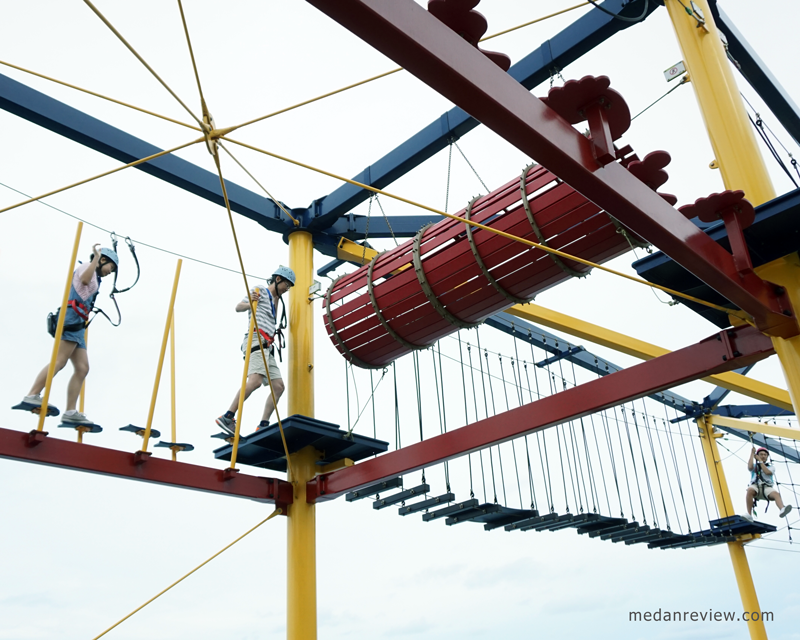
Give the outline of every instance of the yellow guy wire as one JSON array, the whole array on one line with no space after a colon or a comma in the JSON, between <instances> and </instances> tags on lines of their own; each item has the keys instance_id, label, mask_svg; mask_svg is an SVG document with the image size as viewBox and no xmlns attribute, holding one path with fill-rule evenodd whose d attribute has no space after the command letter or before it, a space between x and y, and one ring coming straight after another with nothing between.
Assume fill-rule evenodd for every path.
<instances>
[{"instance_id":1,"label":"yellow guy wire","mask_svg":"<svg viewBox=\"0 0 800 640\"><path fill-rule=\"evenodd\" d=\"M748 322L752 319L748 316L725 307L720 306L663 286L629 275L590 261L529 240L489 227L485 225L450 214L363 183L358 182L324 170L265 150L231 138L224 138L228 141L275 158L356 186L380 195L384 195L391 198L474 227L543 251L623 278L639 284L658 289L667 293L723 312Z\"/></svg>"},{"instance_id":2,"label":"yellow guy wire","mask_svg":"<svg viewBox=\"0 0 800 640\"><path fill-rule=\"evenodd\" d=\"M225 181L222 174L221 165L218 151L215 147L215 152L213 155L218 174L237 254L249 304L252 308L253 302L241 253L226 187ZM287 467L287 471L290 477L295 477L292 473L290 457L281 419L278 411L277 400L269 373L268 364L264 349L264 345L255 314L253 312L252 316L261 354L263 360L268 382L273 400L274 409L286 457Z\"/></svg>"},{"instance_id":3,"label":"yellow guy wire","mask_svg":"<svg viewBox=\"0 0 800 640\"><path fill-rule=\"evenodd\" d=\"M208 115L207 106L204 97L197 67L194 55L190 37L181 0L178 0L178 5L184 30L197 86L201 102L201 107L204 117Z\"/></svg>"},{"instance_id":4,"label":"yellow guy wire","mask_svg":"<svg viewBox=\"0 0 800 640\"><path fill-rule=\"evenodd\" d=\"M102 99L170 122L198 131L202 131L201 128L148 110L110 97L45 75L19 66L5 61L0 60L0 64L49 81Z\"/></svg>"},{"instance_id":5,"label":"yellow guy wire","mask_svg":"<svg viewBox=\"0 0 800 640\"><path fill-rule=\"evenodd\" d=\"M178 4L185 35L200 98L203 116L207 126L206 131L207 134L215 133L214 142L218 142L216 133L213 128L213 121L205 101L196 61L194 55L187 23L181 0L178 0ZM293 217L279 201L273 197L270 193L244 166L231 152L225 149L228 154L267 195L293 222L295 226L299 226L299 221ZM213 142L209 139L209 150L213 149Z\"/></svg>"},{"instance_id":6,"label":"yellow guy wire","mask_svg":"<svg viewBox=\"0 0 800 640\"><path fill-rule=\"evenodd\" d=\"M84 2L134 55L150 72L159 82L179 103L192 117L202 128L203 124L168 85L167 85L155 71L139 54L127 41L122 35L105 17L94 5L90 0L84 0Z\"/></svg>"},{"instance_id":7,"label":"yellow guy wire","mask_svg":"<svg viewBox=\"0 0 800 640\"><path fill-rule=\"evenodd\" d=\"M224 136L238 129L273 117L338 94L399 72L403 70L402 66L391 70L351 84L281 109L271 113L234 126L218 129L219 134ZM553 17L591 4L587 1L516 26L482 38L480 43L537 23Z\"/></svg>"},{"instance_id":8,"label":"yellow guy wire","mask_svg":"<svg viewBox=\"0 0 800 640\"><path fill-rule=\"evenodd\" d=\"M593 3L586 1L544 16L505 30L492 34L481 39L480 42L483 42L534 24L571 11Z\"/></svg>"},{"instance_id":9,"label":"yellow guy wire","mask_svg":"<svg viewBox=\"0 0 800 640\"><path fill-rule=\"evenodd\" d=\"M173 148L139 159L127 164L66 186L37 196L29 198L21 202L0 209L0 213L5 212L24 205L70 189L120 171L127 168L136 166L157 158L201 142L205 142L205 136Z\"/></svg>"},{"instance_id":10,"label":"yellow guy wire","mask_svg":"<svg viewBox=\"0 0 800 640\"><path fill-rule=\"evenodd\" d=\"M236 163L266 194L281 210L286 215L292 220L295 226L299 226L299 222L283 205L283 204L272 195L267 188L262 185L227 148L222 144L220 140L216 140L218 144Z\"/></svg>"},{"instance_id":11,"label":"yellow guy wire","mask_svg":"<svg viewBox=\"0 0 800 640\"><path fill-rule=\"evenodd\" d=\"M241 386L240 390L238 407L235 419L234 436L232 447L231 461L230 468L234 470L238 454L238 449L240 437L240 431L242 422L243 410L252 346L252 340L255 324L255 319L256 305L252 300L250 303L250 320Z\"/></svg>"},{"instance_id":12,"label":"yellow guy wire","mask_svg":"<svg viewBox=\"0 0 800 640\"><path fill-rule=\"evenodd\" d=\"M58 315L58 318L51 358L48 368L43 398L40 410L37 431L43 431L44 421L48 411L48 404L51 388L53 378L55 374L55 367L64 327L66 313L68 308L68 302L73 276L74 267L76 263L77 259L79 244L83 226L83 222L79 222L77 228L67 276L61 306L61 311Z\"/></svg>"},{"instance_id":13,"label":"yellow guy wire","mask_svg":"<svg viewBox=\"0 0 800 640\"><path fill-rule=\"evenodd\" d=\"M284 511L280 508L278 508L266 518L215 554L153 597L110 627L98 635L92 639L97 640L102 637L149 604L194 573L228 549L271 519Z\"/></svg>"},{"instance_id":14,"label":"yellow guy wire","mask_svg":"<svg viewBox=\"0 0 800 640\"><path fill-rule=\"evenodd\" d=\"M147 452L156 403L166 349L172 322L174 307L182 264L182 260L180 258L177 263L165 327L163 335L156 375L148 415L141 452Z\"/></svg>"}]
</instances>

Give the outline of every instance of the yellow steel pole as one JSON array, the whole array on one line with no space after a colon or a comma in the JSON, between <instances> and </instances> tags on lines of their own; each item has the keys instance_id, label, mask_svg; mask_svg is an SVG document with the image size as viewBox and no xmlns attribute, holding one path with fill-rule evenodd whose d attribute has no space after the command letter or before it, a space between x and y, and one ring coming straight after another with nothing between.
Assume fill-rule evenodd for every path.
<instances>
[{"instance_id":1,"label":"yellow steel pole","mask_svg":"<svg viewBox=\"0 0 800 640\"><path fill-rule=\"evenodd\" d=\"M177 263L165 327L163 335L152 396L141 451L145 453L147 452L149 440L156 403L164 360L172 319L178 284L183 260L179 259Z\"/></svg>"},{"instance_id":2,"label":"yellow steel pole","mask_svg":"<svg viewBox=\"0 0 800 640\"><path fill-rule=\"evenodd\" d=\"M174 308L170 324L170 373L171 409L171 442L176 444L177 440L176 415L176 391L175 382L176 378L175 363L175 325ZM177 460L177 451L173 448L171 450L173 462Z\"/></svg>"},{"instance_id":3,"label":"yellow steel pole","mask_svg":"<svg viewBox=\"0 0 800 640\"><path fill-rule=\"evenodd\" d=\"M724 518L736 514L720 458L719 451L716 441L722 434L715 435L711 417L703 416L697 420L704 454L709 469L712 485L720 516ZM743 606L743 611L752 613L761 611L758 600L744 547L742 541L729 542L728 547ZM750 636L754 640L766 640L767 636L763 620L756 621L749 620L747 624Z\"/></svg>"},{"instance_id":4,"label":"yellow steel pole","mask_svg":"<svg viewBox=\"0 0 800 640\"><path fill-rule=\"evenodd\" d=\"M242 376L237 413L235 419L234 440L233 438L230 469L235 469L238 453L238 449L242 423L243 419L243 409L252 345L255 323L256 301L251 301L251 308L249 328Z\"/></svg>"},{"instance_id":5,"label":"yellow steel pole","mask_svg":"<svg viewBox=\"0 0 800 640\"><path fill-rule=\"evenodd\" d=\"M48 368L43 398L38 422L37 431L43 431L45 417L46 417L52 382L55 372L55 366L60 345L72 281L74 268L77 258L79 244L82 231L83 223L78 222L69 269L62 298L61 311L58 315L58 318L50 364Z\"/></svg>"},{"instance_id":6,"label":"yellow steel pole","mask_svg":"<svg viewBox=\"0 0 800 640\"><path fill-rule=\"evenodd\" d=\"M317 640L315 505L306 503L306 483L314 477L319 452L311 446L291 455L290 482L294 483L294 500L288 509L287 530L287 640ZM314 418L313 333L313 309L309 299L309 288L313 281L313 246L311 234L305 231L296 231L289 236L290 266L296 274L296 285L290 290L288 310L289 321L288 358L288 416L299 414Z\"/></svg>"},{"instance_id":7,"label":"yellow steel pole","mask_svg":"<svg viewBox=\"0 0 800 640\"><path fill-rule=\"evenodd\" d=\"M800 312L800 257L797 252L757 268L756 273L767 281L774 283L783 287L786 291L795 313ZM790 397L796 412L800 405L800 335L787 339L771 337L774 348L779 357L787 384Z\"/></svg>"},{"instance_id":8,"label":"yellow steel pole","mask_svg":"<svg viewBox=\"0 0 800 640\"><path fill-rule=\"evenodd\" d=\"M695 0L694 4L703 12L704 24L700 27L696 18L687 14L684 4L681 0L667 0L666 4L684 57L684 63L690 75L726 189L742 189L750 201L756 206L773 199L775 192L734 78L732 69L706 0ZM800 336L788 340L772 337L773 344L783 367L793 405L797 409L800 398ZM786 288L796 312L800 309L800 282L796 253L793 258L757 268L756 273L761 277Z\"/></svg>"},{"instance_id":9,"label":"yellow steel pole","mask_svg":"<svg viewBox=\"0 0 800 640\"><path fill-rule=\"evenodd\" d=\"M702 11L705 23L700 27L696 18L687 14L685 3L680 0L666 0L666 4L700 108L721 173L726 189L743 189L749 201L756 206L774 198L775 192L749 120L718 30L714 22L707 0L695 0L693 4Z\"/></svg>"}]
</instances>

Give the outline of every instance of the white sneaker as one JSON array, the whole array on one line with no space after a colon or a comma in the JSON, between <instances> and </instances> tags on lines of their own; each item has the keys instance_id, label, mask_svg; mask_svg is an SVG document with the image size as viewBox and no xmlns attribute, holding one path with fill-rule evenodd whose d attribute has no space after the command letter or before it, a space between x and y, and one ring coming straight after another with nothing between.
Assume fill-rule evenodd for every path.
<instances>
[{"instance_id":1,"label":"white sneaker","mask_svg":"<svg viewBox=\"0 0 800 640\"><path fill-rule=\"evenodd\" d=\"M780 513L779 515L782 519L783 518L793 509L792 505L786 505Z\"/></svg>"},{"instance_id":2,"label":"white sneaker","mask_svg":"<svg viewBox=\"0 0 800 640\"><path fill-rule=\"evenodd\" d=\"M65 412L62 418L62 423L69 423L73 424L80 425L90 426L95 424L84 414L78 411L73 410Z\"/></svg>"},{"instance_id":3,"label":"white sneaker","mask_svg":"<svg viewBox=\"0 0 800 640\"><path fill-rule=\"evenodd\" d=\"M41 406L43 399L40 394L36 394L32 395L28 395L23 398L22 402L37 406Z\"/></svg>"},{"instance_id":4,"label":"white sneaker","mask_svg":"<svg viewBox=\"0 0 800 640\"><path fill-rule=\"evenodd\" d=\"M742 517L746 520L750 522L753 522L754 520L752 515L750 514L743 514Z\"/></svg>"}]
</instances>

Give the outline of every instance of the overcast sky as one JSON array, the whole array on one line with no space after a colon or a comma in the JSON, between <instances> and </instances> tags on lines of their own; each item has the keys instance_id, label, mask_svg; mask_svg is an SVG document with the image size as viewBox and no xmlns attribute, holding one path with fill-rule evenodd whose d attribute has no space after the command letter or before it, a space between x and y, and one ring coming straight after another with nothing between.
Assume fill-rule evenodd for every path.
<instances>
[{"instance_id":1,"label":"overcast sky","mask_svg":"<svg viewBox=\"0 0 800 640\"><path fill-rule=\"evenodd\" d=\"M477 525L450 527L339 499L317 509L319 638L393 637L430 639L610 635L620 638L747 638L744 623L628 623L629 611L737 611L742 607L726 548L662 551L585 539L571 530L554 533L485 532ZM0 479L4 485L0 564L0 639L92 638L265 517L268 505L1 460ZM127 170L36 203L0 214L0 280L8 307L1 320L3 361L0 426L22 431L36 428L35 418L12 410L52 352L44 318L58 306L77 223L64 212L132 239L235 271L237 261L225 210L135 170ZM184 2L205 97L219 127L237 124L397 66L303 2L197 1ZM285 521L276 518L109 634L108 638L280 638L285 636ZM257 146L344 176L354 175L453 106L405 72L243 129L236 136ZM197 447L180 460L220 468L213 455L214 418L226 409L241 377L240 343L246 320L232 309L244 294L240 274L187 259L176 303L178 438ZM49 1L5 6L0 59L185 122L190 117L83 3ZM135 451L139 441L118 427L145 422L177 257L137 244L143 274L135 290L119 296L124 321L116 330L100 319L92 327L86 413L105 429L85 439L93 445ZM665 306L650 290L603 273L544 292L537 303L675 350L717 331L683 306ZM1 110L0 208L37 195L113 168L119 163ZM690 85L683 86L637 119L623 140L641 154L666 148L673 158L665 188L684 204L723 188ZM564 79L606 74L636 114L670 89L661 72L681 59L666 11L662 9L562 71ZM176 4L146 0L135 3L100 2L96 5L196 113L200 105ZM791 0L760 3L726 0L721 4L796 102L800 89L792 43L800 10ZM769 638L796 639L800 603L796 554L786 530L747 548L762 610L775 612ZM164 149L197 137L187 129L2 66L1 72ZM305 206L339 186L334 179L230 146L242 163L279 199L294 207ZM323 331L321 305L316 302L316 418L348 426L344 362ZM458 143L490 190L512 180L531 160L481 126ZM380 385L373 424L367 373L357 371L350 418L367 407L355 431L395 443L390 374ZM283 240L247 219L235 217L246 270L262 278L289 256ZM448 156L445 150L389 187L390 191L441 209L446 204ZM518 60L591 8L584 8L493 40L490 47ZM478 7L488 19L491 34L573 4L486 0ZM744 510L746 442L727 437L722 443L725 470L739 512ZM458 152L453 151L448 210L456 211L484 189ZM413 375L409 357L399 363L403 444L419 439ZM446 365L449 429L460 425L460 366ZM741 89L792 154L798 149L744 82ZM425 437L440 429L435 395L423 384ZM470 487L464 460L452 466L451 482L458 499L467 499ZM775 357L755 367L752 377L785 387ZM266 393L262 390L245 405L245 432L256 427ZM483 345L510 358L514 343L482 328ZM85 225L80 256L87 259L93 242L109 243L108 233ZM223 156L225 177L258 193L259 187ZM154 427L169 430L168 386L163 384ZM179 155L213 172L213 160L199 144ZM63 408L68 371L56 377L51 401ZM778 166L768 163L778 194L794 188ZM698 381L676 391L700 401L712 388ZM628 366L637 360L581 342L612 362ZM419 214L409 205L382 198L389 215ZM132 263L123 251L119 284L131 283ZM442 468L428 472L433 492L444 493ZM800 469L779 467L788 503L789 472L800 478ZM50 438L75 438L50 419ZM509 494L513 494L512 459L504 449ZM686 423L672 435L696 444ZM631 253L610 265L630 272ZM425 382L431 379L430 355L422 353ZM763 519L783 526L773 506ZM442 341L443 353L455 354L453 339ZM98 304L104 307L110 285L105 283ZM316 252L315 269L330 260Z\"/></svg>"}]
</instances>

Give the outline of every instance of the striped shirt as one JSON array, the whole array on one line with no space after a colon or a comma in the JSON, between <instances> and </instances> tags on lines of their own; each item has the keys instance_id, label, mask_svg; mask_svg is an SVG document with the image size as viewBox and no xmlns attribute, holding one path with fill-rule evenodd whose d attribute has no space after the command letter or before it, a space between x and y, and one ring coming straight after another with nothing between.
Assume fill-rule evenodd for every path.
<instances>
[{"instance_id":1,"label":"striped shirt","mask_svg":"<svg viewBox=\"0 0 800 640\"><path fill-rule=\"evenodd\" d=\"M275 336L276 328L276 313L275 300L266 286L259 285L252 290L251 294L257 291L261 294L256 307L256 320L259 329L271 337ZM252 346L258 346L258 339L256 335L254 326ZM247 333L245 333L244 340L242 346L242 351L245 352L247 347ZM248 310L248 325L251 312ZM247 303L249 299L245 298L243 302Z\"/></svg>"}]
</instances>

